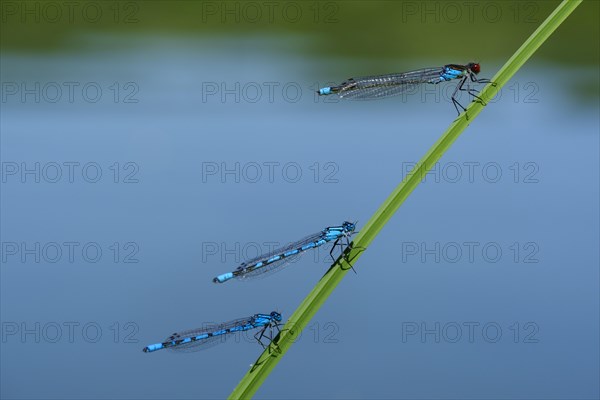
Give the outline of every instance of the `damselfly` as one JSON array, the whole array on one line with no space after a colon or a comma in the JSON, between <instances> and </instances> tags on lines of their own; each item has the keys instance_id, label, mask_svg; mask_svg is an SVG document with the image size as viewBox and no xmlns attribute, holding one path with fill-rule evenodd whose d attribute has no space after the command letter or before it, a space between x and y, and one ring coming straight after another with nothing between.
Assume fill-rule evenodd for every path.
<instances>
[{"instance_id":1,"label":"damselfly","mask_svg":"<svg viewBox=\"0 0 600 400\"><path fill-rule=\"evenodd\" d=\"M322 88L316 92L320 95L326 95L337 94L340 98L355 99L376 99L398 95L421 84L435 84L460 79L452 96L452 101L459 115L461 110L466 111L464 107L457 101L456 96L459 91L465 91L473 97L479 100L485 105L482 99L476 95L477 90L463 87L469 79L475 83L491 83L490 79L480 79L476 77L480 70L480 63L468 63L467 65L449 64L442 67L426 68L402 73L354 78L349 79L336 86Z\"/></svg>"},{"instance_id":2,"label":"damselfly","mask_svg":"<svg viewBox=\"0 0 600 400\"><path fill-rule=\"evenodd\" d=\"M341 241L345 239L345 246L350 245L349 237L354 233L356 227L355 223L345 221L342 225L329 227L283 247L243 262L235 271L216 276L213 280L214 283L223 283L233 278L238 278L242 279L249 278L280 270L286 265L300 256L308 250L317 248L329 242L334 242L330 254L333 260L332 254L337 245L343 248L344 243Z\"/></svg>"},{"instance_id":3,"label":"damselfly","mask_svg":"<svg viewBox=\"0 0 600 400\"><path fill-rule=\"evenodd\" d=\"M153 352L162 349L170 349L176 351L190 352L202 350L218 343L226 338L226 336L237 332L249 331L253 329L262 328L259 332L254 335L255 339L265 348L265 344L260 340L266 336L269 340L273 340L273 327L279 331L279 327L282 317L280 313L274 311L269 314L256 314L252 316L235 320L205 328L201 328L174 333L162 342L144 347L143 352ZM264 335L269 329L269 336Z\"/></svg>"}]
</instances>

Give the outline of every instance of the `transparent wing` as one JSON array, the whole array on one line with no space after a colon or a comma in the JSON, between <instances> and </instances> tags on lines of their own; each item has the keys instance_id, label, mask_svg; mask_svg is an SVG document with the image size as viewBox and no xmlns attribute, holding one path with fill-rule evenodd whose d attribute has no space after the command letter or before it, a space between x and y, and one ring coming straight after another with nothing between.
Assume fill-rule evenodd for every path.
<instances>
[{"instance_id":1,"label":"transparent wing","mask_svg":"<svg viewBox=\"0 0 600 400\"><path fill-rule=\"evenodd\" d=\"M303 255L304 251L299 252L263 266L255 267L255 264L261 262L265 262L275 256L281 256L290 251L298 249L310 243L318 241L323 235L322 231L307 236L299 240L277 249L246 261L240 265L234 273L236 278L244 280L260 277L264 277L281 270L286 266L300 258Z\"/></svg>"},{"instance_id":2,"label":"transparent wing","mask_svg":"<svg viewBox=\"0 0 600 400\"><path fill-rule=\"evenodd\" d=\"M257 268L249 269L236 276L237 279L245 281L248 280L253 280L259 278L263 278L271 275L276 272L283 270L284 268L300 258L305 252L301 252L299 253L282 259L267 265L263 266Z\"/></svg>"},{"instance_id":3,"label":"transparent wing","mask_svg":"<svg viewBox=\"0 0 600 400\"><path fill-rule=\"evenodd\" d=\"M269 252L260 255L251 259L244 261L238 268L242 268L246 266L252 265L257 263L263 261L263 262L277 255L285 254L287 252L291 250L299 248L305 245L315 241L319 239L323 234L321 230L320 232L309 235L297 241L292 242L286 245Z\"/></svg>"},{"instance_id":4,"label":"transparent wing","mask_svg":"<svg viewBox=\"0 0 600 400\"><path fill-rule=\"evenodd\" d=\"M352 78L344 82L335 89L340 98L359 100L365 100L383 98L398 95L423 83L429 83L434 82L439 78L443 71L443 67L436 67L395 74Z\"/></svg>"},{"instance_id":5,"label":"transparent wing","mask_svg":"<svg viewBox=\"0 0 600 400\"><path fill-rule=\"evenodd\" d=\"M211 324L206 326L206 327L182 331L173 334L165 339L164 344L179 340L201 336L208 333L212 333L224 330L229 330L238 327L243 327L248 328L226 333L197 340L168 347L168 349L177 352L194 352L206 349L218 344L223 343L235 333L251 329L248 325L252 325L254 321L253 317L247 317L234 320L220 324Z\"/></svg>"},{"instance_id":6,"label":"transparent wing","mask_svg":"<svg viewBox=\"0 0 600 400\"><path fill-rule=\"evenodd\" d=\"M271 275L284 269L288 266L299 260L308 251L304 251L299 253L274 262L265 266L250 270L236 277L240 280L254 280L263 278ZM328 253L333 243L329 242L317 247ZM320 255L316 255L319 262L324 262Z\"/></svg>"}]
</instances>

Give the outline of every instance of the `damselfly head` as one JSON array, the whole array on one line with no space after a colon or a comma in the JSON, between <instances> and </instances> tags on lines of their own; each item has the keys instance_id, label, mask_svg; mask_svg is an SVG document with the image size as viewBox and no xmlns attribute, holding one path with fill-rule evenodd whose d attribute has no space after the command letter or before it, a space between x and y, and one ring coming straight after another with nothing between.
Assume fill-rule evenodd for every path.
<instances>
[{"instance_id":1,"label":"damselfly head","mask_svg":"<svg viewBox=\"0 0 600 400\"><path fill-rule=\"evenodd\" d=\"M470 63L466 66L470 69L469 70L476 74L478 74L480 71L480 64L478 63Z\"/></svg>"},{"instance_id":2,"label":"damselfly head","mask_svg":"<svg viewBox=\"0 0 600 400\"><path fill-rule=\"evenodd\" d=\"M344 229L345 229L350 232L352 232L354 231L356 227L355 223L349 222L350 221L345 221L343 224Z\"/></svg>"},{"instance_id":3,"label":"damselfly head","mask_svg":"<svg viewBox=\"0 0 600 400\"><path fill-rule=\"evenodd\" d=\"M282 315L280 313L273 311L270 315L275 321L280 322L282 319Z\"/></svg>"}]
</instances>

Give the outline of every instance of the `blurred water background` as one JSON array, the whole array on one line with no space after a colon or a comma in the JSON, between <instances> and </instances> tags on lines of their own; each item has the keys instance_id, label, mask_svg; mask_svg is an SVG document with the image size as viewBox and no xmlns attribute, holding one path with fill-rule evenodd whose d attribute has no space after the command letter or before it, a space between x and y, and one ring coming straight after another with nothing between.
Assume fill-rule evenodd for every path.
<instances>
[{"instance_id":1,"label":"blurred water background","mask_svg":"<svg viewBox=\"0 0 600 400\"><path fill-rule=\"evenodd\" d=\"M455 84L427 87L406 96L374 102L341 102L315 97L316 88L354 76L394 72L451 63L482 62L482 77L491 77L559 2L525 2L176 2L9 2L2 2L0 150L1 162L1 397L6 399L157 398L222 398L228 395L261 351L245 337L196 354L144 353L140 349L177 331L277 309L287 318L330 265L325 251L308 255L287 270L262 280L214 285L210 280L252 255L345 220L357 220L360 227L457 115L448 98ZM257 393L258 398L501 398L590 399L599 397L599 90L598 1L582 4L471 125L389 223L356 265L357 275L349 274Z\"/></svg>"}]
</instances>

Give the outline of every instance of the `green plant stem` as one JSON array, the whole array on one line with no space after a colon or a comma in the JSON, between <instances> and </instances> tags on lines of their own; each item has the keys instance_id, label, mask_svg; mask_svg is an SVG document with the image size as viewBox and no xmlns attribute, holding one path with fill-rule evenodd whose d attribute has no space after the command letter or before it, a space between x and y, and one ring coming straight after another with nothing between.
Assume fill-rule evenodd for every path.
<instances>
[{"instance_id":1,"label":"green plant stem","mask_svg":"<svg viewBox=\"0 0 600 400\"><path fill-rule=\"evenodd\" d=\"M422 180L424 176L444 154L469 124L484 108L483 103L474 101L467 108L466 112L460 115L430 149L416 166L393 191L356 236L351 246L332 266L303 301L287 322L280 333L258 359L231 394L229 399L243 399L252 397L262 383L319 309L348 271L395 212ZM495 85L488 84L479 95L486 101L492 98L510 79L533 54L539 47L583 0L564 0L512 56L492 79Z\"/></svg>"}]
</instances>

